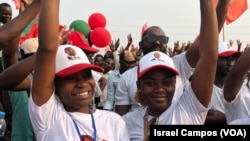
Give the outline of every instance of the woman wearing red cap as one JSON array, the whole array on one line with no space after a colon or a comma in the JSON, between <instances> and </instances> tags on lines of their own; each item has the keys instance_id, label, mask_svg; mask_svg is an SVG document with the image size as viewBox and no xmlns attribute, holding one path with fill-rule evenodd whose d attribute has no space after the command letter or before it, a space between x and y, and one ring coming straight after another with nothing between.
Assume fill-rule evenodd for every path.
<instances>
[{"instance_id":1,"label":"woman wearing red cap","mask_svg":"<svg viewBox=\"0 0 250 141\"><path fill-rule=\"evenodd\" d=\"M129 139L125 123L119 115L113 112L95 109L90 109L89 105L92 101L96 84L91 73L91 69L102 73L103 69L101 67L91 64L86 55L80 48L72 45L63 45L58 47L58 43L59 9L59 0L43 0L41 10L39 24L39 47L37 51L36 65L34 71L33 83L31 92L31 96L29 100L29 110L31 121L37 141L81 141L85 140L102 141L128 141Z\"/></svg>"},{"instance_id":2,"label":"woman wearing red cap","mask_svg":"<svg viewBox=\"0 0 250 141\"><path fill-rule=\"evenodd\" d=\"M218 28L216 14L213 1L209 0L200 0L201 18L201 30L199 39L200 49L199 47L200 57L196 66L196 68L193 74L191 85L188 86L178 100L172 101L175 93L177 70L174 65L173 60L166 54L159 51L150 52L142 57L139 62L138 69L137 93L136 98L143 108L138 108L135 110L124 115L123 117L127 125L131 141L143 140L146 141L149 139L149 124L171 125L175 124L182 125L191 124L200 125L204 124L207 113L209 109L209 105L212 93L213 84L215 77L216 67L216 63L218 56L218 51L217 47L218 43ZM207 85L203 85L205 81Z\"/></svg>"}]
</instances>

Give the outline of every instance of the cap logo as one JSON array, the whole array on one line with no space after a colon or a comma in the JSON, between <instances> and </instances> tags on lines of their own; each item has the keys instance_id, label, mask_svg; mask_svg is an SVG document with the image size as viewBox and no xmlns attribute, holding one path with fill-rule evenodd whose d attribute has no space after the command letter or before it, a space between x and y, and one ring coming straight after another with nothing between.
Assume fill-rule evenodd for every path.
<instances>
[{"instance_id":1,"label":"cap logo","mask_svg":"<svg viewBox=\"0 0 250 141\"><path fill-rule=\"evenodd\" d=\"M154 54L154 58L151 60L152 62L157 61L166 62L162 59L159 58L161 58L161 54L157 52L155 53Z\"/></svg>"},{"instance_id":2,"label":"cap logo","mask_svg":"<svg viewBox=\"0 0 250 141\"><path fill-rule=\"evenodd\" d=\"M68 60L72 60L81 59L79 56L75 56L77 55L75 50L74 49L70 47L66 47L64 50L64 51L67 55Z\"/></svg>"},{"instance_id":3,"label":"cap logo","mask_svg":"<svg viewBox=\"0 0 250 141\"><path fill-rule=\"evenodd\" d=\"M155 59L158 59L162 56L157 52L155 53L154 54Z\"/></svg>"}]
</instances>

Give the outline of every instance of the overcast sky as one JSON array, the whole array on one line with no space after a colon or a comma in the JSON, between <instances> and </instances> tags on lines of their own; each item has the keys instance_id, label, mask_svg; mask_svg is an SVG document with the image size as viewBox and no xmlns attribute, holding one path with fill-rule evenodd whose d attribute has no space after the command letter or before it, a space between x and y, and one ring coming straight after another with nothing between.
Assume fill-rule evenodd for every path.
<instances>
[{"instance_id":1,"label":"overcast sky","mask_svg":"<svg viewBox=\"0 0 250 141\"><path fill-rule=\"evenodd\" d=\"M88 21L88 17L95 12L99 12L106 16L107 24L106 28L110 31L113 39L121 38L121 45L126 45L127 41L127 34L131 33L134 41L135 46L138 46L138 42L140 38L140 33L143 25L146 23L150 26L155 25L162 27L166 33L166 35L170 37L169 46L173 46L173 43L178 40L178 41L183 42L191 41L195 38L199 31L200 25L200 21L199 0L61 0L60 19L60 23L69 26L72 21L79 19L86 21ZM234 22L229 25L225 25L224 32L225 37L225 41L240 39L244 45L250 41L250 12L248 9L238 20ZM223 41L223 31L220 35L220 40ZM5 1L12 3L12 0L0 0ZM250 0L247 1L250 3ZM236 42L234 45L236 46Z\"/></svg>"}]
</instances>

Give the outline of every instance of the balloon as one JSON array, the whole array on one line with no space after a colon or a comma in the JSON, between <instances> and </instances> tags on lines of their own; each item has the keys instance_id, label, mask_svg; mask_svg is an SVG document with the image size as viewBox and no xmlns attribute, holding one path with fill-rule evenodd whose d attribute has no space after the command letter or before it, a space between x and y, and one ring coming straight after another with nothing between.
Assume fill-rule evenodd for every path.
<instances>
[{"instance_id":1,"label":"balloon","mask_svg":"<svg viewBox=\"0 0 250 141\"><path fill-rule=\"evenodd\" d=\"M76 20L71 23L69 28L72 29L73 27L76 31L80 32L86 36L84 37L88 37L91 31L90 27L87 22L86 22L82 20Z\"/></svg>"},{"instance_id":2,"label":"balloon","mask_svg":"<svg viewBox=\"0 0 250 141\"><path fill-rule=\"evenodd\" d=\"M111 40L111 36L110 32L106 29L102 27L97 27L99 28L96 28L93 30L92 31L90 34L90 39L93 44L97 47L103 48L107 46L110 42Z\"/></svg>"},{"instance_id":3,"label":"balloon","mask_svg":"<svg viewBox=\"0 0 250 141\"><path fill-rule=\"evenodd\" d=\"M102 27L105 28L106 24L106 19L104 15L100 13L94 13L92 14L91 14L88 20L88 23L91 29L93 30L98 27Z\"/></svg>"}]
</instances>

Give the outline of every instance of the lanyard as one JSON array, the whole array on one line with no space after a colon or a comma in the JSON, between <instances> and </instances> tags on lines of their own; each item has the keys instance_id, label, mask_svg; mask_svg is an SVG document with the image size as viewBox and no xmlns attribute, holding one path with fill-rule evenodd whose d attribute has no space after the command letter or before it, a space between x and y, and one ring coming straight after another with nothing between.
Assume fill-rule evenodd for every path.
<instances>
[{"instance_id":1,"label":"lanyard","mask_svg":"<svg viewBox=\"0 0 250 141\"><path fill-rule=\"evenodd\" d=\"M150 125L158 124L158 119L160 118L156 117L150 120L150 123L148 120L149 114L148 113L148 109L147 109L143 118L144 120L144 141L145 141L149 140L148 136L150 135L148 134L149 128Z\"/></svg>"},{"instance_id":2,"label":"lanyard","mask_svg":"<svg viewBox=\"0 0 250 141\"><path fill-rule=\"evenodd\" d=\"M94 140L95 141L96 141L97 133L95 124L94 117L91 111L89 111L90 115L91 115L92 125L94 132L94 136L93 134ZM75 127L80 138L80 141L82 141L82 137L78 126L74 120L72 118Z\"/></svg>"}]
</instances>

